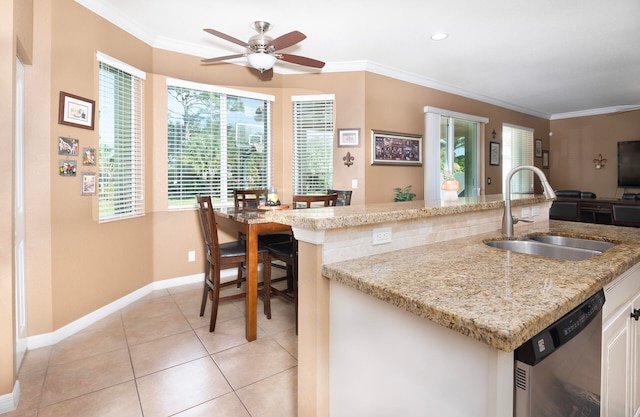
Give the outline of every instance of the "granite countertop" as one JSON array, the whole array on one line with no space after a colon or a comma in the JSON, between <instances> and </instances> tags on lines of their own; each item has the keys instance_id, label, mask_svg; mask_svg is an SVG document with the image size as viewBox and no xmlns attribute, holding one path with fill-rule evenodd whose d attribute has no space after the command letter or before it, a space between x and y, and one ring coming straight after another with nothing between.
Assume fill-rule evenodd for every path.
<instances>
[{"instance_id":1,"label":"granite countertop","mask_svg":"<svg viewBox=\"0 0 640 417\"><path fill-rule=\"evenodd\" d=\"M501 350L510 352L591 296L640 260L640 234L637 228L621 227L551 220L528 230L527 234L540 234L551 233L567 236L598 239L617 243L614 247L587 260L567 261L505 251L485 245L483 241L501 238L500 231L340 262L323 265L322 274L327 277Z\"/></svg>"},{"instance_id":2,"label":"granite countertop","mask_svg":"<svg viewBox=\"0 0 640 417\"><path fill-rule=\"evenodd\" d=\"M436 216L448 215L503 208L505 203L501 194L475 197L461 197L457 202L429 201L394 202L377 204L314 208L302 210L290 210L270 211L265 213L265 218L275 222L311 230L333 229L345 227L415 219ZM543 195L520 195L512 197L512 206L529 205L548 201Z\"/></svg>"}]
</instances>

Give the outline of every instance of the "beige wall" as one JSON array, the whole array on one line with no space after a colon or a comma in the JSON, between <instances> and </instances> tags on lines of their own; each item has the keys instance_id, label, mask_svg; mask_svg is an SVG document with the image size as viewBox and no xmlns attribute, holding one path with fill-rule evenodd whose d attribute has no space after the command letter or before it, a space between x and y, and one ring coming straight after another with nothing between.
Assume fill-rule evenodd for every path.
<instances>
[{"instance_id":1,"label":"beige wall","mask_svg":"<svg viewBox=\"0 0 640 417\"><path fill-rule=\"evenodd\" d=\"M489 122L485 127L483 148L484 152L484 168L485 174L482 180L485 194L500 194L502 190L502 181L501 166L489 166L489 141L502 143L500 134L503 122L535 129L535 138L543 139L543 149L549 149L549 120L539 118L467 98L369 73L366 74L366 96L364 104L366 111L365 140L366 168L365 172L366 182L366 202L385 202L392 201L394 197L393 188L412 184L412 191L417 194L416 199L424 199L424 170L420 167L402 167L378 165L370 166L370 130L379 130L424 135L425 125L424 106L431 106L467 114L489 118ZM542 160L536 157L533 163L542 169ZM490 135L494 128L498 134L495 140ZM492 184L487 186L487 177L492 178Z\"/></svg>"},{"instance_id":2,"label":"beige wall","mask_svg":"<svg viewBox=\"0 0 640 417\"><path fill-rule=\"evenodd\" d=\"M624 190L617 187L617 141L640 140L640 111L611 114L551 121L551 127L552 133L550 151L550 168L553 173L552 185L558 189L568 189L594 192L598 197L607 198L620 198ZM596 170L592 161L600 154L609 161L603 169ZM629 189L628 192L640 192L640 189Z\"/></svg>"},{"instance_id":3,"label":"beige wall","mask_svg":"<svg viewBox=\"0 0 640 417\"><path fill-rule=\"evenodd\" d=\"M166 193L166 78L170 77L271 94L276 97L273 124L275 181L284 200L291 197L292 125L291 95L336 94L336 128L361 128L361 145L356 148L338 148L335 143L334 188L350 189L353 179L360 185L354 190L353 203L392 201L394 187L411 184L420 199L423 194L423 168L370 166L370 129L424 134L424 106L429 105L490 118L485 135L505 123L532 127L549 150L549 121L473 100L366 72L289 75L275 75L271 82L261 82L250 69L227 64L202 66L198 58L152 48L85 9L72 0L33 0L33 31L23 11L14 18L12 2L3 2L0 8L1 21L0 90L2 97L13 97L14 57L17 53L13 20L20 25L19 33L25 33L20 47L27 58L27 124L26 128L27 246L28 325L30 336L50 333L154 281L196 274L203 272L201 238L195 210L168 212ZM62 178L56 172L58 161L56 142L59 135L79 139L81 147L98 147L98 132L57 124L59 95L60 90L98 100L96 50L148 72L145 84L145 135L146 215L135 219L98 224L97 219L97 197L80 196L79 178ZM3 249L0 258L0 331L3 335L13 334L11 253ZM3 248L11 248L11 175L3 175L0 190L0 234ZM0 394L10 392L13 383L13 352L13 338L2 337L0 345ZM0 120L0 136L5 142L0 156L3 167L11 166L12 106L7 107L4 100ZM486 176L492 177L494 183L486 188L487 194L501 193L500 167L491 167L485 160ZM348 150L355 158L354 165L346 167L341 160ZM186 262L189 250L197 250L197 263ZM557 165L552 147L552 169ZM31 2L18 2L31 8Z\"/></svg>"}]
</instances>

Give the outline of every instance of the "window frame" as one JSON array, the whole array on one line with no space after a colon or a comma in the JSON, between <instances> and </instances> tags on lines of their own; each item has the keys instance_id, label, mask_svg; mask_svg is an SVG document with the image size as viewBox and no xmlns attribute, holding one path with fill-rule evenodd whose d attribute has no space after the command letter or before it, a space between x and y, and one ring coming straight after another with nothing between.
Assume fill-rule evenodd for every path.
<instances>
[{"instance_id":1,"label":"window frame","mask_svg":"<svg viewBox=\"0 0 640 417\"><path fill-rule=\"evenodd\" d=\"M146 79L146 73L132 66L98 51L96 57L98 63L99 117L98 129L99 133L98 186L98 223L136 218L145 215L144 117L144 83ZM103 65L107 66L106 70L113 74L123 74L130 78L130 95L126 97L129 111L116 114L113 108L113 114L108 113L110 108L103 96L106 79L103 79ZM108 122L103 118L109 115L115 120L126 119L127 123ZM106 150L110 140L105 136L109 136L113 143L112 153ZM125 134L117 137L116 130L124 130ZM120 213L114 208L112 213L110 207L120 206ZM115 168L112 172L108 161L112 161ZM115 151L117 145L127 145ZM125 85L122 80L118 80L120 86ZM105 131L112 124L112 130ZM119 199L115 194L121 194ZM113 89L112 94L117 94ZM106 190L113 187L112 191Z\"/></svg>"},{"instance_id":2,"label":"window frame","mask_svg":"<svg viewBox=\"0 0 640 417\"><path fill-rule=\"evenodd\" d=\"M206 84L172 78L166 78L166 86L167 100L171 88L180 88L216 94L219 101L219 130L213 134L207 148L211 150L216 148L215 139L220 141L217 147L220 153L219 158L220 179L218 184L212 183L207 186L194 189L194 203L184 203L185 198L181 199L182 203L171 204L172 198L179 195L171 193L171 174L167 165L167 207L170 212L196 208L195 195L200 194L208 194L214 196L212 207L227 207L233 205L233 185L229 185L228 167L230 162L236 162L227 158L227 149L228 133L227 124L228 116L227 101L230 97L234 98L256 100L265 102L264 114L266 115L266 120L263 125L263 131L266 136L263 146L266 153L266 171L264 175L266 185L259 188L268 188L273 182L272 127L272 108L275 101L275 96L243 90L228 88L210 84ZM170 157L171 153L170 145L171 135L170 129L167 131L167 156ZM180 194L187 195L191 193L183 191L188 184L180 184ZM214 189L217 184L219 188L218 193L214 193ZM169 129L170 117L167 115L167 125ZM181 174L184 168L180 168Z\"/></svg>"},{"instance_id":3,"label":"window frame","mask_svg":"<svg viewBox=\"0 0 640 417\"><path fill-rule=\"evenodd\" d=\"M534 129L526 127L505 123L503 123L502 130L502 164L503 190L506 190L506 180L508 172L516 166L529 165L534 165ZM529 170L522 170L514 174L511 183L511 194L534 194L534 173ZM518 143L514 145L513 140L517 140ZM513 137L514 132L518 137Z\"/></svg>"},{"instance_id":4,"label":"window frame","mask_svg":"<svg viewBox=\"0 0 640 417\"><path fill-rule=\"evenodd\" d=\"M292 149L293 153L292 164L293 195L311 195L326 194L326 189L333 189L334 168L333 164L334 152L335 124L335 94L323 94L321 95L300 95L291 97L293 122L293 140ZM321 170L322 182L325 186L318 184L311 188L310 178L301 178L310 174L304 155L308 154L308 142L302 142L302 138L309 139L308 131L313 128L322 129L315 132L323 147L324 154L320 162L326 170ZM318 108L322 112L320 115L324 121L305 121L300 118L309 115L297 112L302 106L314 109ZM325 122L330 114L330 123ZM314 156L319 156L319 152L313 152Z\"/></svg>"}]
</instances>

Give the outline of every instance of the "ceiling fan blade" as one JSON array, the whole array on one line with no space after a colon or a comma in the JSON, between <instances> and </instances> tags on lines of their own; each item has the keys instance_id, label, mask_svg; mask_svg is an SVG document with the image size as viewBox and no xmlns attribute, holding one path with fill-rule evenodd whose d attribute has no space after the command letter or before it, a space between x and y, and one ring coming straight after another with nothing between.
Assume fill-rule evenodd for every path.
<instances>
[{"instance_id":1,"label":"ceiling fan blade","mask_svg":"<svg viewBox=\"0 0 640 417\"><path fill-rule=\"evenodd\" d=\"M306 39L306 35L305 35L298 31L293 31L278 37L270 42L267 46L269 47L273 47L275 51L289 47L298 43L305 39Z\"/></svg>"},{"instance_id":2,"label":"ceiling fan blade","mask_svg":"<svg viewBox=\"0 0 640 417\"><path fill-rule=\"evenodd\" d=\"M247 43L231 36L215 30L213 29L202 29L206 32L213 35L223 39L244 47L247 48L249 47Z\"/></svg>"},{"instance_id":3,"label":"ceiling fan blade","mask_svg":"<svg viewBox=\"0 0 640 417\"><path fill-rule=\"evenodd\" d=\"M206 59L202 59L201 62L206 63L210 63L228 60L245 56L245 54L235 54L233 55L232 55L217 57Z\"/></svg>"},{"instance_id":4,"label":"ceiling fan blade","mask_svg":"<svg viewBox=\"0 0 640 417\"><path fill-rule=\"evenodd\" d=\"M323 68L325 64L324 62L309 58L301 56L289 54L278 54L282 60L300 65L312 67L317 68Z\"/></svg>"},{"instance_id":5,"label":"ceiling fan blade","mask_svg":"<svg viewBox=\"0 0 640 417\"><path fill-rule=\"evenodd\" d=\"M263 81L268 81L272 79L274 74L273 69L270 69L265 71L260 74L260 79Z\"/></svg>"}]
</instances>

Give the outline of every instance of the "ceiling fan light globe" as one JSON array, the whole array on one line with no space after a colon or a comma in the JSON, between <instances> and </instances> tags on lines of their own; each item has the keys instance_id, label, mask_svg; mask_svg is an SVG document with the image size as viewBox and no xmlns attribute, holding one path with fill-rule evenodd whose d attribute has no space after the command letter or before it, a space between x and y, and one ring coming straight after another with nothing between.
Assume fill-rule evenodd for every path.
<instances>
[{"instance_id":1,"label":"ceiling fan light globe","mask_svg":"<svg viewBox=\"0 0 640 417\"><path fill-rule=\"evenodd\" d=\"M261 52L257 52L259 53L254 53L247 56L247 60L252 67L257 69L263 71L271 69L275 65L276 59L273 55Z\"/></svg>"}]
</instances>

